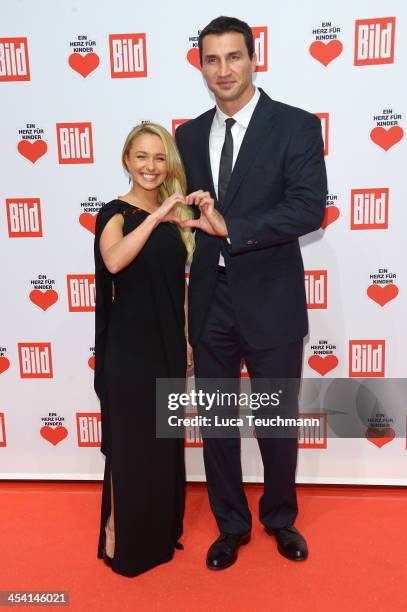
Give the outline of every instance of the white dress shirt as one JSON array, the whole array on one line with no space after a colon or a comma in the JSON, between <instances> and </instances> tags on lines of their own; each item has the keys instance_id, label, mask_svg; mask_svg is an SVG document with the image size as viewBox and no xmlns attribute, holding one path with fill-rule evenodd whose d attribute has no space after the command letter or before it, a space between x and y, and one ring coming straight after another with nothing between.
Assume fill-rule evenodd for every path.
<instances>
[{"instance_id":1,"label":"white dress shirt","mask_svg":"<svg viewBox=\"0 0 407 612\"><path fill-rule=\"evenodd\" d=\"M210 132L209 141L210 162L213 181L216 194L218 197L218 188L219 170L222 148L224 143L226 127L225 120L229 118L217 105ZM253 96L247 104L234 115L232 116L236 123L232 126L231 131L233 138L233 151L232 172L245 134L253 113L260 97L260 91L256 88ZM224 266L225 264L223 256L220 253L219 265Z\"/></svg>"}]
</instances>

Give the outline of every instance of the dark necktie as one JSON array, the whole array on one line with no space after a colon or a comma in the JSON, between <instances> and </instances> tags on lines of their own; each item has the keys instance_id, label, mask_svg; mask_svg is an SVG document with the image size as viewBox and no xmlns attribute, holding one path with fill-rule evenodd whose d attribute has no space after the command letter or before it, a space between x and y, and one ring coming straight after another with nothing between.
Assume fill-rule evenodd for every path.
<instances>
[{"instance_id":1,"label":"dark necktie","mask_svg":"<svg viewBox=\"0 0 407 612\"><path fill-rule=\"evenodd\" d=\"M231 131L232 127L236 121L232 117L225 120L226 127L225 138L221 153L220 165L219 167L218 190L218 198L219 206L222 207L232 172L233 158L233 137Z\"/></svg>"}]
</instances>

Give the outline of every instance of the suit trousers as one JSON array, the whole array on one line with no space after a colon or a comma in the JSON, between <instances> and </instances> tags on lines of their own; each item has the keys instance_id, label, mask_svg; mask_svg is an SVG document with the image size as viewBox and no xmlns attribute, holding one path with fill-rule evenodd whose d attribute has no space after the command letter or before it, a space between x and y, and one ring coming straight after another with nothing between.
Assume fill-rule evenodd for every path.
<instances>
[{"instance_id":1,"label":"suit trousers","mask_svg":"<svg viewBox=\"0 0 407 612\"><path fill-rule=\"evenodd\" d=\"M301 376L303 340L260 351L254 350L245 342L239 330L227 280L227 273L218 272L216 285L208 313L198 341L194 346L195 377L199 388L199 378L217 378L234 379L238 388L240 377L240 363L244 359L251 379L295 379L299 382ZM252 519L242 482L241 451L240 436L226 438L207 436L203 433L203 452L210 505L221 533L241 533L251 529ZM298 512L295 485L295 476L297 460L297 437L257 437L264 468L264 488L259 504L259 517L261 522L272 529L290 526L294 523ZM295 394L294 413L298 413L298 394ZM259 321L259 325L274 325L272 321Z\"/></svg>"}]
</instances>

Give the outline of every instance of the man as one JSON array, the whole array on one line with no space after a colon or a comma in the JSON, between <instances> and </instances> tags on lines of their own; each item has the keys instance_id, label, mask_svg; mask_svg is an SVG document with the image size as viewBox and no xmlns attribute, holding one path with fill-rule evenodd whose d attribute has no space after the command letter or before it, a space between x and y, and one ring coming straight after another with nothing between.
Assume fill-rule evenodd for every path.
<instances>
[{"instance_id":1,"label":"man","mask_svg":"<svg viewBox=\"0 0 407 612\"><path fill-rule=\"evenodd\" d=\"M196 249L190 275L189 298L189 338L194 350L195 373L198 378L239 378L241 359L245 360L251 378L301 378L303 338L308 331L303 265L298 238L319 228L324 215L326 192L326 177L320 121L315 115L272 100L252 83L256 60L251 29L246 23L234 18L218 17L200 32L199 47L203 75L216 100L216 107L178 128L175 136L185 165L189 192L186 203L197 206L199 218L185 222L186 226L197 228ZM210 503L221 534L208 551L207 568L224 569L236 561L239 546L250 540L251 517L243 487L240 457L240 438L220 438L205 437L204 457ZM291 560L305 560L308 554L306 541L293 525L298 512L295 488L297 441L295 437L277 438L257 437L264 466L264 492L260 501L259 514L267 533L276 538L279 552Z\"/></svg>"}]
</instances>

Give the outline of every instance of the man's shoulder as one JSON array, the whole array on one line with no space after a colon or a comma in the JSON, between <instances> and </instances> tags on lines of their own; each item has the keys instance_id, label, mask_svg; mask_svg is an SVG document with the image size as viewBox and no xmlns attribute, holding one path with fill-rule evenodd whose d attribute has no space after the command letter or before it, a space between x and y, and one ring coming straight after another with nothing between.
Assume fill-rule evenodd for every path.
<instances>
[{"instance_id":1,"label":"man's shoulder","mask_svg":"<svg viewBox=\"0 0 407 612\"><path fill-rule=\"evenodd\" d=\"M188 136L189 134L193 134L207 126L212 119L214 115L215 111L215 106L200 115L181 124L177 128L176 132L177 136Z\"/></svg>"},{"instance_id":2,"label":"man's shoulder","mask_svg":"<svg viewBox=\"0 0 407 612\"><path fill-rule=\"evenodd\" d=\"M272 99L267 96L268 100L273 106L273 111L279 115L279 119L290 125L293 129L304 127L320 127L320 120L318 116L304 109Z\"/></svg>"}]
</instances>

